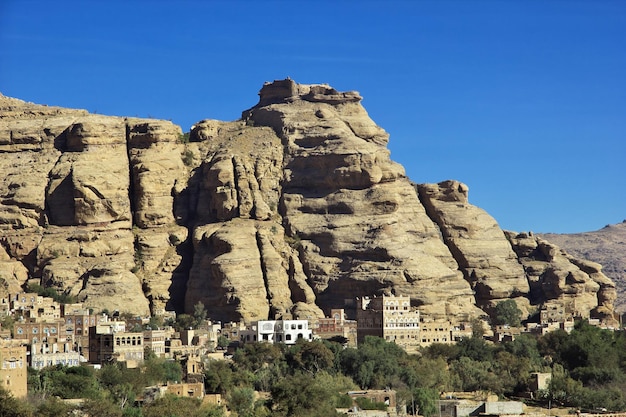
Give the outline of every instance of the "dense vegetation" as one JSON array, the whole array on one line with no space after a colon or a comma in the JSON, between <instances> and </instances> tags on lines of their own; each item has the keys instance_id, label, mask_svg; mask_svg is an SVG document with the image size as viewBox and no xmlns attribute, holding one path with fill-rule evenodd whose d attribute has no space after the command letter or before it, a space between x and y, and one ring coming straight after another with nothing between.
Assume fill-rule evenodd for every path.
<instances>
[{"instance_id":1,"label":"dense vegetation","mask_svg":"<svg viewBox=\"0 0 626 417\"><path fill-rule=\"evenodd\" d=\"M623 332L611 332L579 322L571 334L559 331L540 337L524 334L514 341L495 345L486 342L477 335L453 345L436 344L424 349L420 355L409 355L393 343L371 337L354 349L329 341L300 342L293 346L252 343L237 350L231 361L208 361L204 375L207 392L221 393L226 398L233 416L336 416L335 407L349 407L352 401L344 394L349 390L390 388L397 391L398 401L406 404L410 414L414 405L421 415L429 416L437 413L436 404L440 393L446 391L490 391L504 398L529 391L531 372L553 372L548 389L538 393L538 400L557 405L587 409L606 408L610 410L626 410L626 337ZM100 416L224 416L222 408L201 406L193 399L167 396L141 408L133 406L144 386L159 382L180 380L181 370L175 362L150 357L141 369L127 369L120 365L107 365L97 371L82 367L76 368L55 367L31 372L29 377L30 405L4 395L0 396L0 415L66 415L70 408L55 398L87 398L85 407L100 407L95 412ZM378 408L381 404L360 400L363 408ZM20 414L2 414L8 403ZM255 391L267 392L266 396L255 397Z\"/></svg>"}]
</instances>

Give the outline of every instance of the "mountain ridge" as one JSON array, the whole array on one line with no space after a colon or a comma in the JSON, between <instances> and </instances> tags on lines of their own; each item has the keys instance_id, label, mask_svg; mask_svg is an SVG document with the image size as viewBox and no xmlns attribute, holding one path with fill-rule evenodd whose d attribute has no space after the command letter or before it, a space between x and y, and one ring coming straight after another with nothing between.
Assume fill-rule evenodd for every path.
<instances>
[{"instance_id":1,"label":"mountain ridge","mask_svg":"<svg viewBox=\"0 0 626 417\"><path fill-rule=\"evenodd\" d=\"M93 308L159 314L168 309L190 312L199 301L212 319L225 321L320 316L358 296L392 293L407 295L425 314L466 318L489 315L499 301L514 299L526 318L534 315L545 303L558 303L573 314L612 321L616 289L597 264L573 257L532 234L504 232L487 212L468 203L468 186L452 179L438 184L413 184L387 150L388 134L368 117L357 92L340 92L325 84L303 85L289 79L264 84L258 104L242 113L242 119L230 123L207 119L196 123L187 138L177 125L161 120L94 115L85 111L35 105L0 96L0 151L6 156L0 164L5 175L0 186L0 271L7 291L14 291L30 281L74 295Z\"/></svg>"}]
</instances>

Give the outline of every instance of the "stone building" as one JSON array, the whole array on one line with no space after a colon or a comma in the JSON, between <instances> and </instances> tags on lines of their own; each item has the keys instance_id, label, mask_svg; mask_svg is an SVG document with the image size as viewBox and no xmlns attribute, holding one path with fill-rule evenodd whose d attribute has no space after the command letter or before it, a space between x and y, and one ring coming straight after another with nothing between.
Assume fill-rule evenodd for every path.
<instances>
[{"instance_id":1,"label":"stone building","mask_svg":"<svg viewBox=\"0 0 626 417\"><path fill-rule=\"evenodd\" d=\"M39 343L50 338L56 339L65 337L64 321L62 318L41 320L36 318L23 318L23 317L14 323L14 329L13 334L15 339L24 341L24 344L30 345L34 343ZM73 343L73 339L68 340Z\"/></svg>"},{"instance_id":2,"label":"stone building","mask_svg":"<svg viewBox=\"0 0 626 417\"><path fill-rule=\"evenodd\" d=\"M357 308L357 339L359 343L363 342L366 336L376 336L397 344L409 352L415 351L420 345L420 314L418 310L411 308L409 296L392 296L384 295L376 298L362 297Z\"/></svg>"},{"instance_id":3,"label":"stone building","mask_svg":"<svg viewBox=\"0 0 626 417\"><path fill-rule=\"evenodd\" d=\"M144 361L144 338L142 332L125 332L125 322L115 321L108 321L102 322L93 327L89 327L89 362L99 364L114 361L126 363L128 368L134 368Z\"/></svg>"},{"instance_id":4,"label":"stone building","mask_svg":"<svg viewBox=\"0 0 626 417\"><path fill-rule=\"evenodd\" d=\"M68 338L72 337L75 343L76 349L80 352L87 352L89 344L89 328L94 326L98 323L99 317L91 313L89 309L83 308L82 304L70 304L66 305L63 305L63 318L65 322L65 334Z\"/></svg>"},{"instance_id":5,"label":"stone building","mask_svg":"<svg viewBox=\"0 0 626 417\"><path fill-rule=\"evenodd\" d=\"M330 339L334 337L342 337L347 339L347 345L354 347L357 343L357 322L354 320L348 320L344 309L332 309L331 312L330 317L318 318L313 325L313 332L314 336L324 339Z\"/></svg>"},{"instance_id":6,"label":"stone building","mask_svg":"<svg viewBox=\"0 0 626 417\"><path fill-rule=\"evenodd\" d=\"M22 345L15 341L8 340L4 340L0 342L0 385L5 389L18 398L25 398L27 394L27 349L25 345Z\"/></svg>"},{"instance_id":7,"label":"stone building","mask_svg":"<svg viewBox=\"0 0 626 417\"><path fill-rule=\"evenodd\" d=\"M455 343L452 336L453 327L450 321L445 319L433 319L425 317L420 317L420 342L421 346L428 346L434 343L450 344Z\"/></svg>"},{"instance_id":8,"label":"stone building","mask_svg":"<svg viewBox=\"0 0 626 417\"><path fill-rule=\"evenodd\" d=\"M255 342L259 341L263 342L274 343L295 344L298 339L303 339L308 341L312 341L312 333L307 320L263 320L253 322L247 327L245 331L240 332L240 342Z\"/></svg>"},{"instance_id":9,"label":"stone building","mask_svg":"<svg viewBox=\"0 0 626 417\"><path fill-rule=\"evenodd\" d=\"M162 358L166 357L166 342L171 340L174 332L172 328L167 329L149 330L143 330L144 346L151 349L157 357L161 357Z\"/></svg>"},{"instance_id":10,"label":"stone building","mask_svg":"<svg viewBox=\"0 0 626 417\"><path fill-rule=\"evenodd\" d=\"M48 366L62 365L65 366L79 366L81 361L80 353L72 348L72 344L64 340L58 342L50 340L46 342L34 343L30 346L29 355L29 365L35 369L41 369Z\"/></svg>"}]
</instances>

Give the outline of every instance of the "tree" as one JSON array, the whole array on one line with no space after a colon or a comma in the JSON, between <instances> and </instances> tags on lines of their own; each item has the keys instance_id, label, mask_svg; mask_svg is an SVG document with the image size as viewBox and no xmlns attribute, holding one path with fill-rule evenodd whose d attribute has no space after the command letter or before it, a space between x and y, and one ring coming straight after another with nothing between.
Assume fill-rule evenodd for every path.
<instances>
[{"instance_id":1,"label":"tree","mask_svg":"<svg viewBox=\"0 0 626 417\"><path fill-rule=\"evenodd\" d=\"M225 336L223 335L219 335L217 341L217 347L221 349L224 349L228 347L230 343L230 340Z\"/></svg>"},{"instance_id":2,"label":"tree","mask_svg":"<svg viewBox=\"0 0 626 417\"><path fill-rule=\"evenodd\" d=\"M320 341L314 341L310 342L304 341L299 341L290 350L291 363L297 368L305 371L314 374L322 370L328 370L332 368L334 364L334 353Z\"/></svg>"},{"instance_id":3,"label":"tree","mask_svg":"<svg viewBox=\"0 0 626 417\"><path fill-rule=\"evenodd\" d=\"M114 404L109 401L103 400L95 400L89 399L84 401L80 409L86 414L90 416L107 417L122 417L122 410Z\"/></svg>"},{"instance_id":4,"label":"tree","mask_svg":"<svg viewBox=\"0 0 626 417\"><path fill-rule=\"evenodd\" d=\"M210 405L202 405L202 401L198 398L186 397L182 397L171 394L168 394L143 407L143 413L144 417L224 417L223 408Z\"/></svg>"},{"instance_id":5,"label":"tree","mask_svg":"<svg viewBox=\"0 0 626 417\"><path fill-rule=\"evenodd\" d=\"M211 360L206 366L204 373L205 388L208 393L218 393L225 394L231 390L234 386L234 371L231 366L231 364L225 361L221 361Z\"/></svg>"},{"instance_id":6,"label":"tree","mask_svg":"<svg viewBox=\"0 0 626 417\"><path fill-rule=\"evenodd\" d=\"M0 386L0 416L5 417L33 417L33 410L31 406L25 402L21 400L17 399L7 390Z\"/></svg>"},{"instance_id":7,"label":"tree","mask_svg":"<svg viewBox=\"0 0 626 417\"><path fill-rule=\"evenodd\" d=\"M37 417L62 417L66 416L68 417L74 415L74 407L68 404L56 397L50 397L46 400L37 407Z\"/></svg>"},{"instance_id":8,"label":"tree","mask_svg":"<svg viewBox=\"0 0 626 417\"><path fill-rule=\"evenodd\" d=\"M439 397L439 393L435 390L430 388L416 388L412 393L412 400L411 409L414 405L415 408L412 414L418 414L425 417L429 417L434 415L438 413L437 406Z\"/></svg>"},{"instance_id":9,"label":"tree","mask_svg":"<svg viewBox=\"0 0 626 417\"><path fill-rule=\"evenodd\" d=\"M229 409L236 412L238 417L249 417L253 416L254 410L255 396L254 389L247 387L238 387L231 390L227 397Z\"/></svg>"},{"instance_id":10,"label":"tree","mask_svg":"<svg viewBox=\"0 0 626 417\"><path fill-rule=\"evenodd\" d=\"M195 322L195 326L193 327L197 327L206 319L207 315L207 312L205 306L202 302L198 301L193 307L194 310L193 315Z\"/></svg>"},{"instance_id":11,"label":"tree","mask_svg":"<svg viewBox=\"0 0 626 417\"><path fill-rule=\"evenodd\" d=\"M274 405L275 415L289 417L336 416L335 405L333 401L328 401L337 394L329 387L322 385L312 375L301 373L297 373L278 380L271 389L272 401Z\"/></svg>"},{"instance_id":12,"label":"tree","mask_svg":"<svg viewBox=\"0 0 626 417\"><path fill-rule=\"evenodd\" d=\"M521 323L521 315L522 313L513 299L509 299L497 303L494 310L494 320L495 324L502 325L509 325L515 327L519 326Z\"/></svg>"}]
</instances>

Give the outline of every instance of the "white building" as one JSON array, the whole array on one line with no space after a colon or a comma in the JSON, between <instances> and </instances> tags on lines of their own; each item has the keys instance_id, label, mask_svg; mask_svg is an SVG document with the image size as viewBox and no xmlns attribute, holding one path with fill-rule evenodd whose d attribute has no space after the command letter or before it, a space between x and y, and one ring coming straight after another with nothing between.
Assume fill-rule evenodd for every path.
<instances>
[{"instance_id":1,"label":"white building","mask_svg":"<svg viewBox=\"0 0 626 417\"><path fill-rule=\"evenodd\" d=\"M244 330L240 332L240 338L241 342L254 342L258 341L272 343L295 344L298 339L303 339L309 341L313 338L311 329L307 320L263 320L254 322Z\"/></svg>"}]
</instances>

